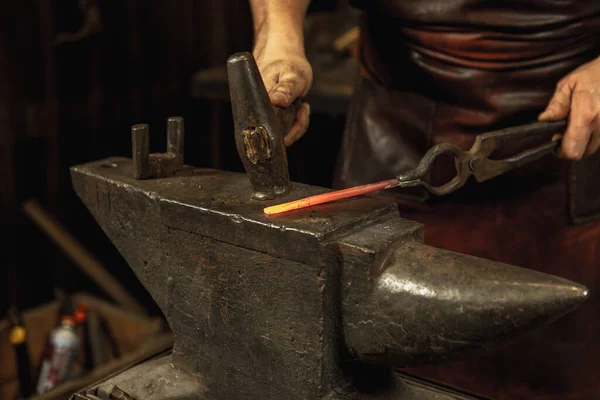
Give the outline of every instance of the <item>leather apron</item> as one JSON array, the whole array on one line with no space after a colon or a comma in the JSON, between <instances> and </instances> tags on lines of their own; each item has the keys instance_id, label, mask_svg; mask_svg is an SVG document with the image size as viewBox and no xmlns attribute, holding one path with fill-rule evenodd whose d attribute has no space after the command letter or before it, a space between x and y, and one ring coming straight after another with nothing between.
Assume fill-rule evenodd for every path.
<instances>
[{"instance_id":1,"label":"leather apron","mask_svg":"<svg viewBox=\"0 0 600 400\"><path fill-rule=\"evenodd\" d=\"M476 135L488 131L535 121L551 97L559 80L582 64L600 56L600 0L525 0L517 2L502 0L355 0L349 2L363 11L358 57L362 69L349 110L334 186L341 188L387 179L415 166L430 146L449 141L467 150L472 144ZM417 368L409 371L497 399L600 399L600 286L600 201L600 153L581 162L569 163L551 156L513 172L480 184L471 182L457 192L447 196L431 197L419 190L380 193L397 199L403 217L424 223L426 244L554 274L585 284L590 290L590 298L573 313L503 349L489 354L441 366ZM444 183L453 171L451 161L439 160L430 178L437 183ZM516 147L497 156L505 156L520 150Z\"/></svg>"}]
</instances>

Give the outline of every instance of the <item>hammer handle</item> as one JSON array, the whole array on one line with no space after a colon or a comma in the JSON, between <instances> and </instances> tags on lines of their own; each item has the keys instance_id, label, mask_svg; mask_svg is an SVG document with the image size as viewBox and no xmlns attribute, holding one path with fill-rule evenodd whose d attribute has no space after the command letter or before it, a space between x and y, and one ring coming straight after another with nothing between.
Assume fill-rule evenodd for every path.
<instances>
[{"instance_id":1,"label":"hammer handle","mask_svg":"<svg viewBox=\"0 0 600 400\"><path fill-rule=\"evenodd\" d=\"M302 103L302 100L298 98L292 104L286 108L282 108L275 106L273 107L276 115L282 124L284 135L288 133L295 121L297 112L300 107Z\"/></svg>"}]
</instances>

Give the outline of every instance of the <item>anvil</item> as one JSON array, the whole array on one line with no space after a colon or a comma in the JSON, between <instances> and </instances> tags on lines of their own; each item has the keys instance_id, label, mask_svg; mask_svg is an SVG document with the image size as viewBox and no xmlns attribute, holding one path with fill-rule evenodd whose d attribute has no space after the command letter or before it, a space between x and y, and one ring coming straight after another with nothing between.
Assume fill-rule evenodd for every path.
<instances>
[{"instance_id":1,"label":"anvil","mask_svg":"<svg viewBox=\"0 0 600 400\"><path fill-rule=\"evenodd\" d=\"M587 297L587 289L578 283L534 271L424 245L425 226L402 218L395 203L364 196L270 217L261 210L282 200L257 198L252 182L245 174L179 165L170 174L140 180L140 152L137 159L111 158L71 167L72 181L76 192L162 310L176 338L172 351L136 366L87 389L87 395L108 399L113 386L139 400L193 399L217 400L350 399L439 400L480 398L400 373L397 368L446 362L479 352L486 352L526 332L548 324L572 310ZM283 197L290 200L326 192L327 189L292 182ZM132 130L137 143L146 143L139 138L139 125ZM177 152L183 152L183 137L178 138ZM183 136L182 119L174 125Z\"/></svg>"}]
</instances>

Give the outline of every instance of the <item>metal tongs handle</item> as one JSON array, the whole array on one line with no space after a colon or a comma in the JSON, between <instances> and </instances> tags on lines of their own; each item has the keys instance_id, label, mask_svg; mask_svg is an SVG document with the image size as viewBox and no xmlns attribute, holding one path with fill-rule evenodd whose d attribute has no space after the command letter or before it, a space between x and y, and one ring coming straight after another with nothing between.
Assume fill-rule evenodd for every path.
<instances>
[{"instance_id":1,"label":"metal tongs handle","mask_svg":"<svg viewBox=\"0 0 600 400\"><path fill-rule=\"evenodd\" d=\"M566 121L559 122L539 122L491 132L477 136L474 144L469 151L464 151L456 145L445 143L439 144L431 148L419 163L416 168L392 179L321 194L267 207L263 210L265 214L272 215L301 209L342 199L366 194L397 187L406 187L423 186L434 195L443 195L455 191L464 185L472 174L479 183L539 159L555 151L561 142L552 140L553 135L563 133L567 125ZM433 163L438 156L448 153L455 158L457 174L452 180L440 186L433 186L426 179ZM548 136L549 142L502 160L490 160L489 156L496 150L506 145L527 138Z\"/></svg>"},{"instance_id":2,"label":"metal tongs handle","mask_svg":"<svg viewBox=\"0 0 600 400\"><path fill-rule=\"evenodd\" d=\"M396 177L402 187L423 186L431 193L435 195L444 195L455 191L463 186L472 174L479 183L485 181L530 163L554 152L560 144L560 141L552 141L552 136L564 132L567 125L566 120L556 122L538 122L509 128L478 135L470 151L465 151L455 145L446 143L439 144L431 148L425 155L416 168ZM443 154L449 154L454 157L457 174L452 180L440 186L434 186L427 182L426 178L436 158ZM548 143L529 149L509 158L498 160L492 160L488 158L494 151L512 143L540 136L548 136Z\"/></svg>"},{"instance_id":3,"label":"metal tongs handle","mask_svg":"<svg viewBox=\"0 0 600 400\"><path fill-rule=\"evenodd\" d=\"M479 136L480 149L474 147L478 144L477 140L472 150L474 154L472 161L472 167L474 175L478 182L482 182L540 159L549 154L555 153L562 141L558 140L552 140L553 135L564 133L567 127L567 121L560 121L556 122L551 122L535 123L507 129L503 131L493 132ZM503 160L491 160L487 158L495 150L508 143L538 136L549 136L549 141L532 149L528 149L516 155Z\"/></svg>"}]
</instances>

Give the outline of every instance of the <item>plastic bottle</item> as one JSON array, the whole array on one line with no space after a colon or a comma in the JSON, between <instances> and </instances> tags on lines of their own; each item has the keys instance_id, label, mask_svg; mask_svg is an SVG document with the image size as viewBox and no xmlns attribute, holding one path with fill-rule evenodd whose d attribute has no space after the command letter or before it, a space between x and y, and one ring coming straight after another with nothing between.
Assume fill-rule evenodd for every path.
<instances>
[{"instance_id":1,"label":"plastic bottle","mask_svg":"<svg viewBox=\"0 0 600 400\"><path fill-rule=\"evenodd\" d=\"M62 316L60 325L50 333L48 342L43 357L37 384L37 395L45 393L64 381L68 378L79 347L79 336L76 331L77 326L72 316Z\"/></svg>"}]
</instances>

